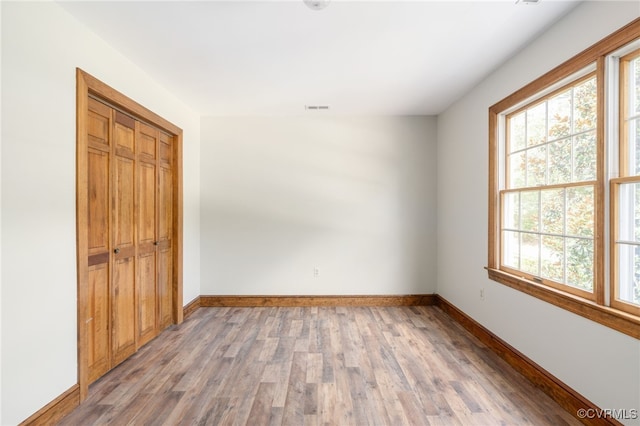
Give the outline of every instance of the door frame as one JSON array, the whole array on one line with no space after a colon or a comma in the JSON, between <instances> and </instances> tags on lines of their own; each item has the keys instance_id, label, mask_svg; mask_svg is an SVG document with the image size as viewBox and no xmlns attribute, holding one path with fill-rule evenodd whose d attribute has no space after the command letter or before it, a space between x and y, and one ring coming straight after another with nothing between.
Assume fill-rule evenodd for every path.
<instances>
[{"instance_id":1,"label":"door frame","mask_svg":"<svg viewBox=\"0 0 640 426\"><path fill-rule=\"evenodd\" d=\"M117 109L166 132L173 137L173 224L172 317L174 325L183 322L183 167L182 148L183 130L82 70L76 67L76 210L77 264L77 302L78 378L80 402L88 396L88 353L87 312L88 294L87 290L88 280L88 226L87 222L88 194L88 163L87 159L88 139L87 133L88 121L88 98L92 97L102 101Z\"/></svg>"}]
</instances>

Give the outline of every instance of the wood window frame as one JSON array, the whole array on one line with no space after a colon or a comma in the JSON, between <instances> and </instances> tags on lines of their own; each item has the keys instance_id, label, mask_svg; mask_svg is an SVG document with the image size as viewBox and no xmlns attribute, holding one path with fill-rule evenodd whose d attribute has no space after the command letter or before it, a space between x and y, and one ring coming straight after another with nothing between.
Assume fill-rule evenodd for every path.
<instances>
[{"instance_id":1,"label":"wood window frame","mask_svg":"<svg viewBox=\"0 0 640 426\"><path fill-rule=\"evenodd\" d=\"M620 299L619 271L617 243L619 234L619 221L613 218L618 218L619 210L619 187L624 184L640 183L640 175L634 175L629 169L629 136L627 115L629 117L628 106L628 67L630 61L640 57L640 49L636 49L620 58L619 77L619 177L610 180L610 231L610 261L611 307L640 317L640 306Z\"/></svg>"},{"instance_id":2,"label":"wood window frame","mask_svg":"<svg viewBox=\"0 0 640 426\"><path fill-rule=\"evenodd\" d=\"M86 260L88 255L87 232L87 192L88 188L86 171L88 166L86 153L88 145L87 129L88 125L88 102L90 97L100 100L139 120L150 124L171 135L174 141L173 207L173 238L174 244L172 282L172 315L173 323L178 324L183 321L183 173L182 147L183 133L181 129L168 121L77 67L76 72L76 182L77 264L77 313L78 343L78 378L80 401L84 400L88 394L89 379L88 370L88 340L86 324L88 320L84 307L87 303L88 264Z\"/></svg>"},{"instance_id":3,"label":"wood window frame","mask_svg":"<svg viewBox=\"0 0 640 426\"><path fill-rule=\"evenodd\" d=\"M562 85L526 104L504 114L505 120L504 181L507 188L510 181L510 169L508 161L510 146L510 128L508 124L510 118L523 112L532 109L549 100L559 94L575 87L587 81L597 77L596 71L590 71ZM498 259L499 265L504 257L504 240L502 232L504 223L504 196L510 193L517 193L541 191L547 190L560 189L566 190L572 188L589 186L594 188L594 203L597 195L597 181L573 181L564 183L517 187L501 189L498 195L500 204L499 217L500 246ZM591 291L565 284L513 268L503 265L500 269L510 274L524 278L589 300L596 301L596 296L595 288ZM543 232L523 232L542 236ZM564 234L560 237L564 239L572 237ZM595 252L598 248L594 246L594 264L596 256ZM573 138L575 134L569 134L567 138ZM516 232L523 233L522 229ZM595 232L593 239L595 245ZM531 149L528 146L525 150Z\"/></svg>"},{"instance_id":4,"label":"wood window frame","mask_svg":"<svg viewBox=\"0 0 640 426\"><path fill-rule=\"evenodd\" d=\"M605 57L640 37L640 18L638 18L490 107L489 112L489 187L488 256L487 271L490 279L513 288L611 328L640 340L640 316L616 308L615 304L605 305L605 201L607 180L605 174ZM517 272L504 270L500 265L501 236L500 227L501 218L500 187L501 159L500 154L501 142L500 135L501 117L508 111L524 103L594 63L596 64L598 106L597 139L597 171L595 189L594 281L594 301L530 279Z\"/></svg>"}]
</instances>

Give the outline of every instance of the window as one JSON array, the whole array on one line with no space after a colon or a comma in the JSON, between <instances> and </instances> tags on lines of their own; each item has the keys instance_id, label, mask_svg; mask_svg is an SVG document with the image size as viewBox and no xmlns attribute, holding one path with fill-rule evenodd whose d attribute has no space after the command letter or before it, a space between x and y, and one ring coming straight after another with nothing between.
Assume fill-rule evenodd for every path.
<instances>
[{"instance_id":1,"label":"window","mask_svg":"<svg viewBox=\"0 0 640 426\"><path fill-rule=\"evenodd\" d=\"M614 288L611 306L640 316L640 48L619 59L619 87L620 105L619 110L620 120L619 171L620 177L612 180L612 227L613 241L611 250L612 264L611 280Z\"/></svg>"},{"instance_id":2,"label":"window","mask_svg":"<svg viewBox=\"0 0 640 426\"><path fill-rule=\"evenodd\" d=\"M587 76L506 116L505 135L505 189L500 192L502 209L501 220L502 255L500 261L501 267L539 282L591 298L594 290L594 226L596 171L597 84L595 74Z\"/></svg>"},{"instance_id":3,"label":"window","mask_svg":"<svg viewBox=\"0 0 640 426\"><path fill-rule=\"evenodd\" d=\"M491 107L489 111L490 143L489 253L488 270L490 278L633 336L640 339L640 20L636 20L610 36Z\"/></svg>"}]
</instances>

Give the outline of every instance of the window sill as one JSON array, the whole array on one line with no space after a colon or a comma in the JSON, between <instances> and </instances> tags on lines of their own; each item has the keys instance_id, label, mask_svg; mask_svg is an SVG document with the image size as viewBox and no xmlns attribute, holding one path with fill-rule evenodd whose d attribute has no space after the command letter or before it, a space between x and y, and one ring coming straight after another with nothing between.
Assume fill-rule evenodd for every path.
<instances>
[{"instance_id":1,"label":"window sill","mask_svg":"<svg viewBox=\"0 0 640 426\"><path fill-rule=\"evenodd\" d=\"M542 300L630 336L640 340L640 317L635 316L613 308L596 304L596 303L562 291L554 289L500 270L486 267L489 279L500 283Z\"/></svg>"}]
</instances>

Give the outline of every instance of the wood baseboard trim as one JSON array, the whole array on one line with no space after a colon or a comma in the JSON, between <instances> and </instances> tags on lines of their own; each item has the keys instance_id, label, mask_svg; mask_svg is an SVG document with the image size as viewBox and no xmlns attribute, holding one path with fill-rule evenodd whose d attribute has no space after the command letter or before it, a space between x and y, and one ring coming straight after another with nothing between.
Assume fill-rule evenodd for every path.
<instances>
[{"instance_id":1,"label":"wood baseboard trim","mask_svg":"<svg viewBox=\"0 0 640 426\"><path fill-rule=\"evenodd\" d=\"M425 294L421 295L379 295L353 296L347 295L311 296L200 296L200 307L308 307L321 306L325 307L330 306L427 306L436 304L436 295L432 294Z\"/></svg>"},{"instance_id":2,"label":"wood baseboard trim","mask_svg":"<svg viewBox=\"0 0 640 426\"><path fill-rule=\"evenodd\" d=\"M183 319L185 319L196 311L201 305L200 300L201 298L199 295L190 302L186 305L184 306L183 311Z\"/></svg>"},{"instance_id":3,"label":"wood baseboard trim","mask_svg":"<svg viewBox=\"0 0 640 426\"><path fill-rule=\"evenodd\" d=\"M578 410L594 410L588 413L600 413L604 411L563 382L497 336L441 296L436 295L436 305L495 353L508 363L512 367L555 401L568 412L584 424L591 425L623 426L620 422L610 417L595 418L591 419L578 417Z\"/></svg>"},{"instance_id":4,"label":"wood baseboard trim","mask_svg":"<svg viewBox=\"0 0 640 426\"><path fill-rule=\"evenodd\" d=\"M80 403L80 395L79 384L76 384L21 423L20 426L31 426L50 425L55 424L65 416L73 411Z\"/></svg>"}]
</instances>

